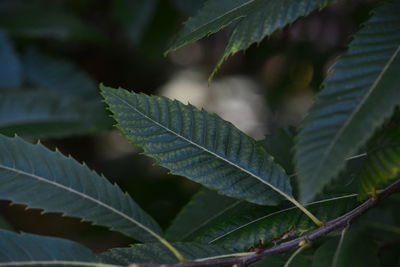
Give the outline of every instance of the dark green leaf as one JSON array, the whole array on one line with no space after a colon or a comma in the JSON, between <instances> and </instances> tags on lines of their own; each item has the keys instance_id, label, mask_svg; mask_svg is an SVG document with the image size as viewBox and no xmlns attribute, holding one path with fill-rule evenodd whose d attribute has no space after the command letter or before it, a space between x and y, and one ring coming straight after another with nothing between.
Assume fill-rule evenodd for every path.
<instances>
[{"instance_id":1,"label":"dark green leaf","mask_svg":"<svg viewBox=\"0 0 400 267\"><path fill-rule=\"evenodd\" d=\"M100 102L91 100L83 100L76 96L57 93L44 90L24 90L8 91L2 90L0 93L0 133L11 136L15 134L37 138L61 137L63 136L92 134L108 128L111 124Z\"/></svg>"},{"instance_id":2,"label":"dark green leaf","mask_svg":"<svg viewBox=\"0 0 400 267\"><path fill-rule=\"evenodd\" d=\"M0 266L76 266L101 267L101 265L93 254L89 249L71 241L59 238L47 237L23 233L24 234L18 234L2 230L0 230Z\"/></svg>"},{"instance_id":3,"label":"dark green leaf","mask_svg":"<svg viewBox=\"0 0 400 267\"><path fill-rule=\"evenodd\" d=\"M218 221L220 221L232 215L237 214L254 205L247 202L217 194L217 192L206 189L201 189L181 211L174 220L166 232L166 237L170 240L190 240L192 235L196 235L196 232Z\"/></svg>"},{"instance_id":4,"label":"dark green leaf","mask_svg":"<svg viewBox=\"0 0 400 267\"><path fill-rule=\"evenodd\" d=\"M364 233L358 233L350 232L344 236L343 242L340 250L337 255L338 255L336 267L362 266L365 267L376 267L380 266L378 258L378 246ZM334 238L325 243L315 251L312 267L319 267L332 266L332 262L339 243L339 238Z\"/></svg>"},{"instance_id":5,"label":"dark green leaf","mask_svg":"<svg viewBox=\"0 0 400 267\"><path fill-rule=\"evenodd\" d=\"M123 193L119 187L108 182L105 178L98 175L85 166L80 164L71 158L67 158L60 153L51 151L39 144L34 145L26 142L18 137L10 138L0 135L0 199L6 199L18 203L24 204L31 208L39 208L47 212L59 212L69 216L78 217L110 228L142 241L153 241L157 240L161 231L159 227L152 218L147 215L127 194Z\"/></svg>"},{"instance_id":6,"label":"dark green leaf","mask_svg":"<svg viewBox=\"0 0 400 267\"><path fill-rule=\"evenodd\" d=\"M265 257L260 261L255 264L249 265L252 267L280 267L284 266L288 259L291 255L291 253L286 253L284 254L274 254L268 255ZM290 264L289 266L292 267L308 267L312 265L311 260L307 257L301 255L297 255Z\"/></svg>"},{"instance_id":7,"label":"dark green leaf","mask_svg":"<svg viewBox=\"0 0 400 267\"><path fill-rule=\"evenodd\" d=\"M192 240L199 242L221 245L230 249L241 250L246 250L253 246L257 246L261 243L265 246L274 245L288 238L296 237L316 228L315 224L299 210L294 207L287 208L265 207L250 209L239 215L228 218L210 227L205 229ZM309 210L321 220L326 221L336 218L349 211L357 205L356 195L349 195L341 197L328 199L315 202L306 206Z\"/></svg>"},{"instance_id":8,"label":"dark green leaf","mask_svg":"<svg viewBox=\"0 0 400 267\"><path fill-rule=\"evenodd\" d=\"M173 264L178 262L175 256L167 249L159 243L150 243L146 244L136 244L128 248L115 248L98 255L101 261L109 264L128 265L132 263L142 263L165 264ZM172 243L172 245L180 251L187 260L193 260L222 255L228 255L233 252L215 245L211 245L191 243Z\"/></svg>"},{"instance_id":9,"label":"dark green leaf","mask_svg":"<svg viewBox=\"0 0 400 267\"><path fill-rule=\"evenodd\" d=\"M285 0L210 0L205 3L203 8L193 17L189 19L168 52L176 49L186 44L199 39L216 32L236 21L232 35L222 57L218 63L214 71L215 72L227 57L239 51L247 48L252 44L261 41L276 30L285 26L293 22L300 17L308 14L322 5L326 3L326 0L303 0L299 1Z\"/></svg>"},{"instance_id":10,"label":"dark green leaf","mask_svg":"<svg viewBox=\"0 0 400 267\"><path fill-rule=\"evenodd\" d=\"M20 86L22 82L20 61L12 44L4 32L0 31L0 87L16 87Z\"/></svg>"},{"instance_id":11,"label":"dark green leaf","mask_svg":"<svg viewBox=\"0 0 400 267\"><path fill-rule=\"evenodd\" d=\"M388 3L377 9L375 14L365 23L365 27L355 35L348 51L333 69L333 73L325 82L325 88L318 96L316 101L303 124L297 139L296 159L300 183L300 197L303 202L308 202L336 177L340 170L345 166L346 158L354 155L373 133L393 112L395 107L400 104L398 92L400 61L400 1L396 0Z\"/></svg>"},{"instance_id":12,"label":"dark green leaf","mask_svg":"<svg viewBox=\"0 0 400 267\"><path fill-rule=\"evenodd\" d=\"M102 86L102 93L124 135L135 144L143 147L146 154L156 159L159 164L169 169L175 174L185 176L208 187L213 188L226 195L245 199L251 202L261 204L276 204L285 198L291 199L291 188L287 177L283 169L275 163L270 155L252 139L227 122L215 115L211 115L190 105L185 105L177 101L173 101L166 98L132 93L122 89L114 89Z\"/></svg>"}]
</instances>

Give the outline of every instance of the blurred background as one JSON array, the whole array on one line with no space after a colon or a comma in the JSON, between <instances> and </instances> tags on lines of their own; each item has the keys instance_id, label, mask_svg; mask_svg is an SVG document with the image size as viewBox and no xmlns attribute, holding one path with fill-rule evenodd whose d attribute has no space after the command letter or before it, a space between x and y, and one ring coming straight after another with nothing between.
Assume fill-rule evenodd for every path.
<instances>
[{"instance_id":1,"label":"blurred background","mask_svg":"<svg viewBox=\"0 0 400 267\"><path fill-rule=\"evenodd\" d=\"M57 148L117 183L165 228L198 188L197 184L181 177L168 175L166 170L153 164L152 160L140 154L141 150L131 145L114 129L98 93L98 83L151 94L163 95L216 113L256 139L260 139L282 127L297 126L312 103L313 95L321 89L321 83L361 23L368 19L370 10L378 1L341 1L298 21L274 34L260 43L228 59L211 82L206 81L214 66L223 52L229 37L230 28L188 45L167 55L163 55L188 17L194 15L203 4L202 0L0 0L0 133L12 136L17 134L32 141L41 140L48 147ZM0 227L16 230L69 238L80 242L98 252L117 246L125 246L135 241L114 232L56 214L41 215L40 210L27 210L22 205L12 205L7 201L0 201Z\"/></svg>"}]
</instances>

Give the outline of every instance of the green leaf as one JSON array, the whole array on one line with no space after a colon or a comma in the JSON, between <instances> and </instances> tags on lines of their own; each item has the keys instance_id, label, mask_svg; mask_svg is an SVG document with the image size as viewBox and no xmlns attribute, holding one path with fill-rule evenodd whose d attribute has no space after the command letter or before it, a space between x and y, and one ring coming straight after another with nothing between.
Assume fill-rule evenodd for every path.
<instances>
[{"instance_id":1,"label":"green leaf","mask_svg":"<svg viewBox=\"0 0 400 267\"><path fill-rule=\"evenodd\" d=\"M366 159L363 163L361 170L358 177L360 193L361 197L365 197L372 192L373 193L377 190L379 186L383 185L396 178L400 173L400 126L392 127L385 129L378 135L372 141L377 148L368 153Z\"/></svg>"},{"instance_id":2,"label":"green leaf","mask_svg":"<svg viewBox=\"0 0 400 267\"><path fill-rule=\"evenodd\" d=\"M11 136L17 134L23 136L38 138L61 137L65 136L91 134L101 131L110 127L111 123L99 100L84 100L79 97L72 95L68 95L52 92L45 90L20 90L10 91L0 90L0 133Z\"/></svg>"},{"instance_id":3,"label":"green leaf","mask_svg":"<svg viewBox=\"0 0 400 267\"><path fill-rule=\"evenodd\" d=\"M198 193L194 195L192 199L181 211L174 220L166 233L169 240L190 240L199 231L212 225L212 224L234 215L242 212L247 209L254 208L253 204L239 200L220 195L213 191L205 189L201 189ZM290 129L281 129L276 132L268 136L263 140L258 142L274 157L275 161L285 167L285 169L293 171L292 154L294 132Z\"/></svg>"},{"instance_id":4,"label":"green leaf","mask_svg":"<svg viewBox=\"0 0 400 267\"><path fill-rule=\"evenodd\" d=\"M47 237L24 233L22 234L18 234L2 230L0 230L0 266L82 266L105 267L103 264L99 263L94 254L87 248L71 241L59 238Z\"/></svg>"},{"instance_id":5,"label":"green leaf","mask_svg":"<svg viewBox=\"0 0 400 267\"><path fill-rule=\"evenodd\" d=\"M2 1L0 4L0 27L4 29L13 36L32 38L51 38L63 41L73 40L82 41L90 41L97 42L103 40L103 36L91 25L83 21L74 14L66 12L66 9L59 8L59 6L48 3L44 5L36 1Z\"/></svg>"},{"instance_id":6,"label":"green leaf","mask_svg":"<svg viewBox=\"0 0 400 267\"><path fill-rule=\"evenodd\" d=\"M294 173L294 167L293 163L294 153L293 149L294 147L294 139L296 134L294 128L284 128L280 129L267 136L262 140L258 142L264 146L267 151L273 156L275 161L283 167L287 173L292 174Z\"/></svg>"},{"instance_id":7,"label":"green leaf","mask_svg":"<svg viewBox=\"0 0 400 267\"><path fill-rule=\"evenodd\" d=\"M130 41L135 45L138 45L140 42L144 31L147 27L154 14L157 2L156 0L137 0L133 1L129 0L118 0L114 2L114 11L113 9L114 18L125 31L126 31Z\"/></svg>"},{"instance_id":8,"label":"green leaf","mask_svg":"<svg viewBox=\"0 0 400 267\"><path fill-rule=\"evenodd\" d=\"M338 255L336 267L360 266L371 267L380 266L378 258L378 246L364 233L359 233L351 232L344 236L342 245ZM331 266L337 246L338 246L339 238L334 238L325 243L318 248L314 254L312 267L320 267Z\"/></svg>"},{"instance_id":9,"label":"green leaf","mask_svg":"<svg viewBox=\"0 0 400 267\"><path fill-rule=\"evenodd\" d=\"M166 237L170 240L190 240L192 235L196 235L196 232L216 222L224 219L235 214L237 214L248 208L253 206L253 204L240 200L220 195L214 191L206 189L201 189L181 211L173 221L171 225L166 232Z\"/></svg>"},{"instance_id":10,"label":"green leaf","mask_svg":"<svg viewBox=\"0 0 400 267\"><path fill-rule=\"evenodd\" d=\"M22 82L21 71L21 65L18 57L12 43L4 32L0 31L0 87L16 87L20 86Z\"/></svg>"},{"instance_id":11,"label":"green leaf","mask_svg":"<svg viewBox=\"0 0 400 267\"><path fill-rule=\"evenodd\" d=\"M0 199L6 199L18 203L24 204L31 208L39 208L47 212L60 212L67 216L78 217L96 224L109 227L126 235L142 241L153 241L162 239L158 236L161 231L158 225L132 200L128 194L122 192L118 186L112 184L85 166L80 164L71 158L67 158L57 151L53 152L39 144L34 145L26 142L19 137L11 138L0 135Z\"/></svg>"},{"instance_id":12,"label":"green leaf","mask_svg":"<svg viewBox=\"0 0 400 267\"><path fill-rule=\"evenodd\" d=\"M176 39L174 43L167 52L173 51L186 44L195 41L208 35L214 33L235 22L233 31L228 44L222 57L215 68L212 75L214 74L225 59L231 55L241 50L248 48L251 44L262 41L268 35L279 29L293 22L300 17L308 14L322 5L326 3L326 0L302 0L298 1L286 0L210 0L205 3L203 8L193 17L188 20Z\"/></svg>"},{"instance_id":13,"label":"green leaf","mask_svg":"<svg viewBox=\"0 0 400 267\"><path fill-rule=\"evenodd\" d=\"M242 251L259 245L268 246L274 245L288 238L297 237L317 227L299 210L294 207L287 208L265 207L260 207L247 210L241 214L228 218L205 229L201 232L198 232L198 236L194 237L192 241L211 244L216 244L230 249ZM349 195L339 197L321 200L305 206L318 217L324 221L329 221L342 215L354 208L357 204L357 200L356 195Z\"/></svg>"},{"instance_id":14,"label":"green leaf","mask_svg":"<svg viewBox=\"0 0 400 267\"><path fill-rule=\"evenodd\" d=\"M170 169L172 173L184 176L192 180L214 189L226 195L245 199L253 203L274 205L280 202L284 197L292 200L289 180L280 166L274 163L270 155L251 138L241 132L230 123L223 120L217 116L197 109L191 105L185 105L177 101L173 101L166 98L132 93L122 89L117 89L101 86L102 93L120 128L126 137L135 144L143 147L146 154L156 159L160 165Z\"/></svg>"},{"instance_id":15,"label":"green leaf","mask_svg":"<svg viewBox=\"0 0 400 267\"><path fill-rule=\"evenodd\" d=\"M121 265L126 266L133 263L172 264L179 263L172 253L159 243L149 243L147 244L136 244L128 248L115 248L98 255L100 260L105 263ZM193 260L222 255L228 255L232 253L231 251L215 245L211 245L192 243L172 243L172 245L180 251L187 260Z\"/></svg>"},{"instance_id":16,"label":"green leaf","mask_svg":"<svg viewBox=\"0 0 400 267\"><path fill-rule=\"evenodd\" d=\"M299 174L300 199L304 202L309 201L337 176L339 172L345 165L345 159L353 155L367 140L373 133L393 112L395 107L400 104L398 93L400 58L400 1L396 0L376 9L376 13L365 23L365 27L355 35L348 51L333 69L333 73L325 82L325 89L319 94L304 123L297 139L296 161Z\"/></svg>"},{"instance_id":17,"label":"green leaf","mask_svg":"<svg viewBox=\"0 0 400 267\"><path fill-rule=\"evenodd\" d=\"M97 87L95 83L88 75L73 64L67 61L54 58L39 52L33 49L28 49L23 56L23 65L27 81L37 87L69 94L81 95L83 96L94 95L97 91Z\"/></svg>"}]
</instances>

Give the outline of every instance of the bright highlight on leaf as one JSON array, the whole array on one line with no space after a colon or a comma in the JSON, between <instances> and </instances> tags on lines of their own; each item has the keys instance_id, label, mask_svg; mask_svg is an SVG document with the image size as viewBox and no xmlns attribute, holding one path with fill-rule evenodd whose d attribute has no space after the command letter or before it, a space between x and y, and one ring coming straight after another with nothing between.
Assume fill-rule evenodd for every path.
<instances>
[{"instance_id":1,"label":"bright highlight on leaf","mask_svg":"<svg viewBox=\"0 0 400 267\"><path fill-rule=\"evenodd\" d=\"M231 55L239 51L247 49L251 44L260 42L267 36L271 34L275 31L293 22L299 18L326 4L327 0L300 0L296 1L288 0L210 0L205 3L203 8L193 17L189 19L173 44L167 52L173 51L184 45L202 38L208 35L216 32L229 25L234 24L231 36L223 55L219 61L209 79L211 79L224 61Z\"/></svg>"},{"instance_id":2,"label":"bright highlight on leaf","mask_svg":"<svg viewBox=\"0 0 400 267\"><path fill-rule=\"evenodd\" d=\"M396 178L397 178L400 173L400 126L395 127L389 127L376 137L374 141L374 145L376 148L371 151L364 162L359 175L358 178L360 186L360 196L361 198L369 196L377 190L379 185L383 185Z\"/></svg>"},{"instance_id":3,"label":"bright highlight on leaf","mask_svg":"<svg viewBox=\"0 0 400 267\"><path fill-rule=\"evenodd\" d=\"M373 133L393 112L395 107L400 104L399 90L400 78L398 71L400 67L400 1L392 1L377 9L375 14L365 23L365 27L355 35L348 51L333 69L333 73L325 82L325 89L319 94L315 103L303 124L302 129L297 139L296 159L300 182L299 186L301 202L308 202L336 177L339 172L345 165L345 159L355 154Z\"/></svg>"}]
</instances>

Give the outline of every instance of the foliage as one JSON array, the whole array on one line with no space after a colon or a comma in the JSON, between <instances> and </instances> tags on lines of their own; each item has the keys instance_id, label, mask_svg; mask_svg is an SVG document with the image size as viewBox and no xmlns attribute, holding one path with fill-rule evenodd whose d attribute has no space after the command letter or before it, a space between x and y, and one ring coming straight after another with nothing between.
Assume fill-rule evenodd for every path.
<instances>
[{"instance_id":1,"label":"foliage","mask_svg":"<svg viewBox=\"0 0 400 267\"><path fill-rule=\"evenodd\" d=\"M145 266L163 266L168 263L177 266L317 266L394 266L400 261L395 252L398 247L400 218L396 212L399 202L400 143L399 96L398 92L400 64L400 0L388 0L371 5L372 12L353 36L346 50L331 70L307 115L299 127L280 129L260 140L256 140L222 118L197 107L164 97L132 92L121 88L116 89L100 84L100 96L94 78L75 61L39 48L39 43L50 38L73 47L74 42L84 42L101 45L109 41L106 34L84 19L85 3L76 4L81 12L73 12L54 3L46 9L42 2L5 1L0 4L0 198L30 209L40 209L42 213L57 213L102 226L131 238L129 247L117 247L98 253L75 241L26 233L14 233L12 225L0 216L1 227L9 230L0 230L0 266L126 266L135 263ZM166 53L226 28L231 30L229 41L211 76L230 55L245 49L278 31L283 31L321 11L335 5L332 1L220 0L194 1L192 5L185 1L136 1L114 0L109 17L132 46L140 47L143 42L156 43L148 33L154 30L152 23L165 5L192 14ZM76 160L46 146L46 140L101 133L111 128L112 120L125 138L149 157L172 174L184 177L200 185L200 189L181 210L165 231L132 197L118 186ZM371 208L369 215L362 214Z\"/></svg>"}]
</instances>

